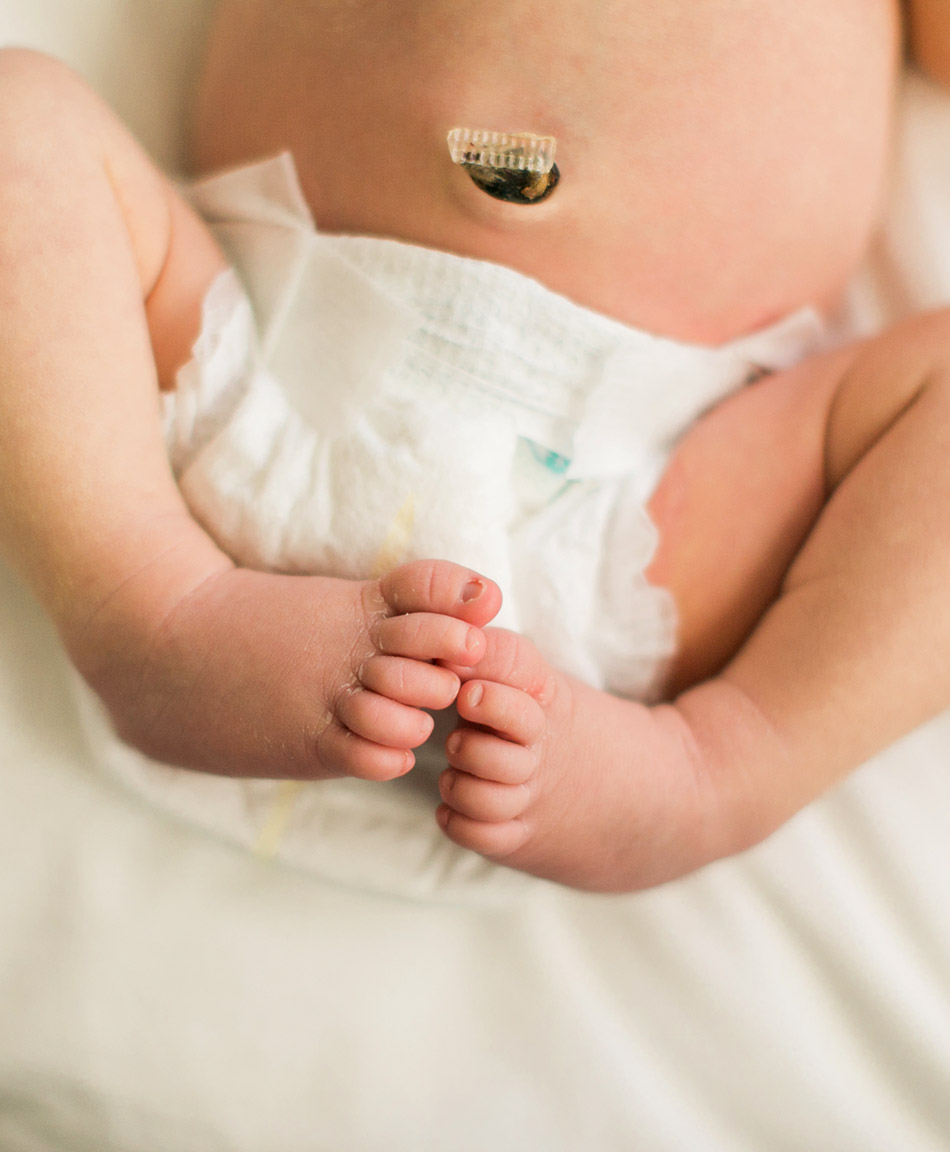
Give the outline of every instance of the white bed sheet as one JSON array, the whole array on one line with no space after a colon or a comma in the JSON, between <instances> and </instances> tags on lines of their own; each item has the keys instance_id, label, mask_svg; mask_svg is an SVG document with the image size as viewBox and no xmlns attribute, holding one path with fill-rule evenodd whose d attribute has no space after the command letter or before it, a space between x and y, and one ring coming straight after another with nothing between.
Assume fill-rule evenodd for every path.
<instances>
[{"instance_id":1,"label":"white bed sheet","mask_svg":"<svg viewBox=\"0 0 950 1152\"><path fill-rule=\"evenodd\" d=\"M654 892L623 898L590 897L539 884L505 901L409 901L339 886L249 857L149 809L98 774L83 748L56 639L26 590L0 569L0 1148L5 1152L473 1152L611 1150L734 1152L942 1152L950 1147L950 839L950 715L914 733L750 854ZM185 101L207 5L197 0L0 0L0 43L23 42L57 51L90 76L165 163L179 160L175 124ZM852 323L868 328L910 308L950 300L950 100L918 81L910 81L889 228L853 291Z\"/></svg>"}]
</instances>

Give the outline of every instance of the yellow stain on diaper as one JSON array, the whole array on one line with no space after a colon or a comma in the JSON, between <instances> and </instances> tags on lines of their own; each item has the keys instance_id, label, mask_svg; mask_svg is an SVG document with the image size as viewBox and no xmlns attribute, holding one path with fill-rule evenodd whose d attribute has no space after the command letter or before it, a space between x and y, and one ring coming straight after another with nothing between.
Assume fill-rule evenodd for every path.
<instances>
[{"instance_id":1,"label":"yellow stain on diaper","mask_svg":"<svg viewBox=\"0 0 950 1152\"><path fill-rule=\"evenodd\" d=\"M254 855L261 859L271 859L275 856L288 825L298 797L306 782L295 780L283 780L276 784L268 813L253 849Z\"/></svg>"},{"instance_id":2,"label":"yellow stain on diaper","mask_svg":"<svg viewBox=\"0 0 950 1152\"><path fill-rule=\"evenodd\" d=\"M308 782L295 780L284 780L276 784L267 815L253 848L254 855L261 859L272 859L276 854L287 829L300 794ZM371 578L379 578L402 562L407 554L415 523L415 498L411 493L399 510L386 533L371 569Z\"/></svg>"},{"instance_id":3,"label":"yellow stain on diaper","mask_svg":"<svg viewBox=\"0 0 950 1152\"><path fill-rule=\"evenodd\" d=\"M415 502L414 495L410 493L396 515L387 532L371 570L372 579L379 578L397 566L405 559L411 539L415 523Z\"/></svg>"}]
</instances>

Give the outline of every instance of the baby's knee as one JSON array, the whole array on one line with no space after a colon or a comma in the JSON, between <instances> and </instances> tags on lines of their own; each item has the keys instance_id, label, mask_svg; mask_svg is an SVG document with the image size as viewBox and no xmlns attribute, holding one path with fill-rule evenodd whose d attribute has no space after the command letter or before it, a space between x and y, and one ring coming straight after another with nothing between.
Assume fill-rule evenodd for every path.
<instances>
[{"instance_id":1,"label":"baby's knee","mask_svg":"<svg viewBox=\"0 0 950 1152\"><path fill-rule=\"evenodd\" d=\"M82 80L60 61L32 49L13 47L0 48L0 131L4 138L14 133L19 137L51 129L61 122L64 115L75 115L78 94L86 89Z\"/></svg>"},{"instance_id":2,"label":"baby's knee","mask_svg":"<svg viewBox=\"0 0 950 1152\"><path fill-rule=\"evenodd\" d=\"M12 46L0 47L0 84L5 94L26 91L29 85L45 85L48 77L59 71L67 71L66 67L54 58L34 49Z\"/></svg>"},{"instance_id":3,"label":"baby's knee","mask_svg":"<svg viewBox=\"0 0 950 1152\"><path fill-rule=\"evenodd\" d=\"M848 370L843 374L829 417L827 440L828 477L831 489L835 489L876 443L908 414L925 402L933 416L933 433L945 427L950 411L950 309L945 308L914 316L858 346Z\"/></svg>"},{"instance_id":4,"label":"baby's knee","mask_svg":"<svg viewBox=\"0 0 950 1152\"><path fill-rule=\"evenodd\" d=\"M74 196L85 175L102 170L109 123L109 111L83 79L58 60L27 48L0 48L0 185L6 194L6 205L29 210L40 193L46 194L54 187Z\"/></svg>"}]
</instances>

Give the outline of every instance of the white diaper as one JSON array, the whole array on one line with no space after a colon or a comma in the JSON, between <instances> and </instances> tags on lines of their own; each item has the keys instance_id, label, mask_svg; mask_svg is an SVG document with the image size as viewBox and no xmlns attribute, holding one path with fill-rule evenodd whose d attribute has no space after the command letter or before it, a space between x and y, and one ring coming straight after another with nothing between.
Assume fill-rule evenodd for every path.
<instances>
[{"instance_id":1,"label":"white diaper","mask_svg":"<svg viewBox=\"0 0 950 1152\"><path fill-rule=\"evenodd\" d=\"M621 696L648 697L675 645L675 619L670 597L644 580L657 538L643 506L678 437L698 415L762 371L788 365L817 344L819 325L811 312L718 350L653 337L583 309L510 269L387 240L317 234L289 158L285 156L196 185L191 195L237 269L220 277L207 296L202 334L165 407L167 443L178 482L194 515L237 562L256 568L367 578L416 557L448 558L491 576L504 590L504 609L496 622L523 632L559 667ZM387 786L346 780L304 785L210 777L155 764L120 743L88 699L89 732L104 763L156 802L247 847L339 880L407 894L505 887L525 881L449 844L432 819L444 731L437 731L411 777Z\"/></svg>"}]
</instances>

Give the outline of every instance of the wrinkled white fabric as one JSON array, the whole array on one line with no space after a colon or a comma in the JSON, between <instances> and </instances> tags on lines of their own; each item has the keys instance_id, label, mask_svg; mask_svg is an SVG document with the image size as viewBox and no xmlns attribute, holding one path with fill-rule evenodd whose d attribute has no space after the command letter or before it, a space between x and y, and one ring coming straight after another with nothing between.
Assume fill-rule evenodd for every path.
<instances>
[{"instance_id":1,"label":"wrinkled white fabric","mask_svg":"<svg viewBox=\"0 0 950 1152\"><path fill-rule=\"evenodd\" d=\"M259 568L367 579L412 558L441 557L475 568L501 584L505 605L495 623L526 633L549 661L598 687L629 697L647 697L676 641L671 597L644 578L657 538L643 505L676 440L697 416L758 373L787 364L815 345L821 328L813 313L804 313L757 335L715 350L645 334L585 309L506 268L389 240L321 235L315 230L288 155L199 183L191 194L235 265L214 284L205 303L203 330L175 391L163 399L171 465L192 512L239 564ZM383 787L352 781L320 782L295 791L269 781L218 779L157 765L118 743L87 699L87 725L101 760L157 802L251 848L277 855L320 873L403 891L477 882L491 889L524 882L448 844L434 824L432 780L442 761L443 726L437 729L411 780Z\"/></svg>"},{"instance_id":2,"label":"wrinkled white fabric","mask_svg":"<svg viewBox=\"0 0 950 1152\"><path fill-rule=\"evenodd\" d=\"M950 1123L950 944L947 885L950 870L950 713L885 752L755 850L650 893L608 899L537 884L490 905L463 901L447 886L434 898L378 894L253 856L114 785L77 727L66 662L51 628L22 584L0 565L0 1147L5 1152L559 1152L693 1152L947 1152ZM843 333L870 329L909 309L950 302L950 96L910 78L895 153L897 177L884 235L855 286ZM175 37L169 21L196 22L202 0L0 0L0 35L29 43L66 50L113 92L180 91L184 85L156 63L158 52L186 56L196 38Z\"/></svg>"}]
</instances>

